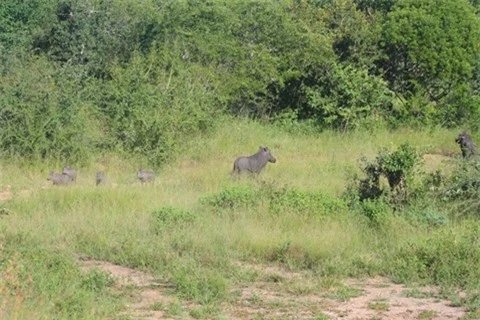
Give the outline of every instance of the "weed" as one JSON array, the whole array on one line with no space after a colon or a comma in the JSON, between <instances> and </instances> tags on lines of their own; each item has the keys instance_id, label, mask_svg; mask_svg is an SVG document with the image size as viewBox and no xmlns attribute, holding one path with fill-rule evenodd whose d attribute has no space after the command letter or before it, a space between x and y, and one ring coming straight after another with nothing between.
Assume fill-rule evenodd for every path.
<instances>
[{"instance_id":1,"label":"weed","mask_svg":"<svg viewBox=\"0 0 480 320\"><path fill-rule=\"evenodd\" d=\"M149 306L150 310L156 311L160 311L165 309L165 306L163 302L158 301L153 303Z\"/></svg>"},{"instance_id":2,"label":"weed","mask_svg":"<svg viewBox=\"0 0 480 320\"><path fill-rule=\"evenodd\" d=\"M179 228L193 223L197 220L198 216L188 211L177 208L175 207L167 206L156 210L152 212L152 226L154 233L158 234L162 232L165 228Z\"/></svg>"},{"instance_id":3,"label":"weed","mask_svg":"<svg viewBox=\"0 0 480 320\"><path fill-rule=\"evenodd\" d=\"M435 294L431 292L419 290L418 288L413 288L415 289L411 289L403 291L402 294L403 295L406 297L410 297L419 299L423 299L435 297Z\"/></svg>"},{"instance_id":4,"label":"weed","mask_svg":"<svg viewBox=\"0 0 480 320\"><path fill-rule=\"evenodd\" d=\"M368 308L372 310L385 312L389 310L389 302L384 299L377 299L368 303Z\"/></svg>"},{"instance_id":5,"label":"weed","mask_svg":"<svg viewBox=\"0 0 480 320\"><path fill-rule=\"evenodd\" d=\"M436 311L430 310L421 310L417 316L417 319L420 320L428 320L435 319L437 316L438 315Z\"/></svg>"},{"instance_id":6,"label":"weed","mask_svg":"<svg viewBox=\"0 0 480 320\"><path fill-rule=\"evenodd\" d=\"M168 315L173 317L177 316L181 316L183 313L183 308L180 302L178 301L172 301L174 302L170 302L167 307L167 311Z\"/></svg>"},{"instance_id":7,"label":"weed","mask_svg":"<svg viewBox=\"0 0 480 320\"><path fill-rule=\"evenodd\" d=\"M104 271L99 269L91 269L85 276L82 282L82 287L88 290L93 291L100 292L104 290L105 288L110 287L114 285L114 280L110 273Z\"/></svg>"},{"instance_id":8,"label":"weed","mask_svg":"<svg viewBox=\"0 0 480 320\"><path fill-rule=\"evenodd\" d=\"M360 289L355 288L347 286L340 286L342 287L336 289L331 293L326 294L325 297L328 298L338 300L344 302L342 301L347 301L351 299L362 295L363 291Z\"/></svg>"}]
</instances>

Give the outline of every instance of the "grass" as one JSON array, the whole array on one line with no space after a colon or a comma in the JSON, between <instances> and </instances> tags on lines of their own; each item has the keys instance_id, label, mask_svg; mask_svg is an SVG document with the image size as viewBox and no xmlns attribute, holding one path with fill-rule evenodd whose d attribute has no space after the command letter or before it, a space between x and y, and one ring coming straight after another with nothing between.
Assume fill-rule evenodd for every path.
<instances>
[{"instance_id":1,"label":"grass","mask_svg":"<svg viewBox=\"0 0 480 320\"><path fill-rule=\"evenodd\" d=\"M426 320L435 319L437 317L437 313L435 311L429 310L423 310L418 314L417 319L422 320Z\"/></svg>"},{"instance_id":2,"label":"grass","mask_svg":"<svg viewBox=\"0 0 480 320\"><path fill-rule=\"evenodd\" d=\"M368 303L368 308L372 310L379 311L388 311L389 309L389 303L386 299L380 298L379 299L375 299L375 300Z\"/></svg>"},{"instance_id":3,"label":"grass","mask_svg":"<svg viewBox=\"0 0 480 320\"><path fill-rule=\"evenodd\" d=\"M349 173L358 172L357 159L364 155L373 159L380 147L391 147L407 141L419 149L434 152L458 152L452 137L457 133L449 130L339 133L330 131L308 135L286 133L277 128L248 121L228 121L210 135L196 138L182 147L176 160L157 170L156 184L143 186L134 178L139 159L120 159L114 155L104 156L80 168L76 185L62 188L52 187L46 178L52 167L59 170L63 164L55 163L22 164L11 162L1 162L0 189L10 189L14 197L0 204L10 214L0 216L0 270L11 278L11 283L0 281L0 292L9 290L11 299L2 299L0 305L13 318L30 318L43 319L67 316L72 319L111 318L122 308L123 299L102 274L84 275L75 263L75 256L82 255L148 271L161 280L173 282L179 301L165 306L170 316L179 316L189 312L183 309L182 301L194 301L202 306L190 312L194 318L208 318L220 313L220 306L232 299L231 287L245 285L259 279L252 273L245 272L239 261L258 264L278 264L290 270L307 270L322 280L317 283L299 283L288 290L302 294L308 294L340 277L382 274L398 281L452 282L467 286L476 276L475 272L464 278L469 266L478 254L469 245L479 222L449 223L434 230L411 224L400 215L389 216L382 229L372 228L363 216L351 211L339 198L349 181ZM270 147L278 163L269 165L258 179L231 179L229 175L235 157L254 153L260 144ZM40 268L20 287L14 284L29 273L15 265L32 265L32 260L40 265L53 257L56 262L49 272ZM432 278L421 257L445 257L445 262ZM458 274L449 274L448 264L454 263L455 256L448 254L455 249L465 250L465 255L456 261ZM95 172L99 169L105 170L109 177L107 185L95 188ZM337 299L347 299L359 293L346 288L337 288L334 294ZM219 197L233 201L235 208L223 207ZM43 301L59 299L57 305L44 307ZM442 168L443 163L436 160L429 169ZM242 189L257 199L245 198ZM280 277L269 281L290 282ZM200 199L209 199L214 202L206 203Z\"/></svg>"}]
</instances>

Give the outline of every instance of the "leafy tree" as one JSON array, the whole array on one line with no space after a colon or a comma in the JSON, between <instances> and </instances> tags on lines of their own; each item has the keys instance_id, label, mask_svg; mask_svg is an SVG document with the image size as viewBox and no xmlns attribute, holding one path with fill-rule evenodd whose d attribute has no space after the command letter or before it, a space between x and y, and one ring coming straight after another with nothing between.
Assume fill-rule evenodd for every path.
<instances>
[{"instance_id":1,"label":"leafy tree","mask_svg":"<svg viewBox=\"0 0 480 320\"><path fill-rule=\"evenodd\" d=\"M53 7L54 0L37 1L21 0L3 0L0 9L0 47L3 47L8 50L18 47L25 49L30 44L32 31L40 26Z\"/></svg>"},{"instance_id":2,"label":"leafy tree","mask_svg":"<svg viewBox=\"0 0 480 320\"><path fill-rule=\"evenodd\" d=\"M391 9L393 5L395 2L395 0L354 0L355 3L359 9L368 13L368 14L372 14L374 12L380 12L384 14L388 13Z\"/></svg>"},{"instance_id":3,"label":"leafy tree","mask_svg":"<svg viewBox=\"0 0 480 320\"><path fill-rule=\"evenodd\" d=\"M320 124L329 126L334 128L349 129L359 127L365 120L372 119L381 119L392 106L392 92L387 88L386 84L381 78L374 76L370 76L366 70L360 70L348 65L338 65L331 72L331 77L324 82L315 87L305 88L305 91L308 98L308 108L304 111L308 112L310 117L315 117Z\"/></svg>"},{"instance_id":4,"label":"leafy tree","mask_svg":"<svg viewBox=\"0 0 480 320\"><path fill-rule=\"evenodd\" d=\"M78 90L77 79L64 74L46 59L42 57L26 57L22 59L12 56L7 61L8 63L0 67L0 89L2 93L0 97L0 151L3 155L30 158L43 158L70 159L74 161L84 160L94 148L91 142L96 129L88 118L88 106L82 98L82 92Z\"/></svg>"},{"instance_id":5,"label":"leafy tree","mask_svg":"<svg viewBox=\"0 0 480 320\"><path fill-rule=\"evenodd\" d=\"M380 58L379 41L381 22L380 17L366 14L358 9L353 0L337 0L330 6L326 7L323 12L325 24L331 32L333 40L333 48L340 61L352 63L362 68L372 69L374 66L374 62Z\"/></svg>"},{"instance_id":6,"label":"leafy tree","mask_svg":"<svg viewBox=\"0 0 480 320\"><path fill-rule=\"evenodd\" d=\"M153 48L147 57L136 52L127 67L117 66L110 70L111 80L105 81L100 81L94 86L89 87L98 106L97 115L101 120L105 138L100 145L101 149L111 150L144 156L154 165L161 165L171 158L177 146L193 134L207 130L213 123L216 114L215 85L202 75L205 70L201 68L184 69L181 64L174 61L169 61L167 57L161 54L157 48Z\"/></svg>"},{"instance_id":7,"label":"leafy tree","mask_svg":"<svg viewBox=\"0 0 480 320\"><path fill-rule=\"evenodd\" d=\"M383 49L386 55L381 64L391 88L402 95L415 94L419 92L426 95L429 100L437 102L451 93L457 84L467 83L471 80L473 71L480 52L480 22L470 4L465 0L427 0L423 1L409 0L398 0L394 4L386 19L383 29L382 39Z\"/></svg>"}]
</instances>

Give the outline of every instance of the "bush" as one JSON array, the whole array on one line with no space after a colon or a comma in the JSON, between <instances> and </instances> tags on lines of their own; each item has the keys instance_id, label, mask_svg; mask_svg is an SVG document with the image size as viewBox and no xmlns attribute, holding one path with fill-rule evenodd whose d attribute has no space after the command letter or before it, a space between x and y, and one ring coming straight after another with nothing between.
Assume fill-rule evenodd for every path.
<instances>
[{"instance_id":1,"label":"bush","mask_svg":"<svg viewBox=\"0 0 480 320\"><path fill-rule=\"evenodd\" d=\"M43 58L26 57L22 59L12 56L6 64L0 64L0 85L2 92L0 99L0 152L5 156L15 156L33 159L53 158L58 159L68 159L73 162L85 160L94 149L93 143L97 130L95 122L90 120L88 116L91 107L88 102L81 99L82 90L78 86L81 80L65 75L60 70L56 70L54 65Z\"/></svg>"},{"instance_id":2,"label":"bush","mask_svg":"<svg viewBox=\"0 0 480 320\"><path fill-rule=\"evenodd\" d=\"M299 190L295 188L290 189L285 187L284 188L267 190L265 196L268 199L270 212L274 214L280 214L283 212L291 212L296 214L311 215L329 215L337 213L345 208L344 202L340 199L319 192Z\"/></svg>"},{"instance_id":3,"label":"bush","mask_svg":"<svg viewBox=\"0 0 480 320\"><path fill-rule=\"evenodd\" d=\"M469 226L464 225L460 233L457 233L451 230L442 229L430 236L415 242L410 242L403 245L393 252L391 259L387 259L390 271L394 277L403 282L422 280L429 283L450 286L459 286L465 288L469 285L478 284L478 280L480 276L480 270L477 266L480 259L480 245L479 228L478 224L470 224Z\"/></svg>"},{"instance_id":4,"label":"bush","mask_svg":"<svg viewBox=\"0 0 480 320\"><path fill-rule=\"evenodd\" d=\"M472 215L478 218L479 217L480 203L479 199L480 195L480 161L475 159L468 161L459 161L458 165L452 173L449 178L445 179L444 184L439 190L438 192L445 203L449 203L453 215L457 217L464 217Z\"/></svg>"},{"instance_id":5,"label":"bush","mask_svg":"<svg viewBox=\"0 0 480 320\"><path fill-rule=\"evenodd\" d=\"M159 234L165 229L170 228L180 228L191 224L198 220L198 216L188 211L174 207L167 206L156 210L152 212L152 225L154 233Z\"/></svg>"},{"instance_id":6,"label":"bush","mask_svg":"<svg viewBox=\"0 0 480 320\"><path fill-rule=\"evenodd\" d=\"M241 186L229 188L218 193L206 196L200 199L201 202L218 210L227 210L249 209L256 208L261 204L266 206L271 214L276 214L291 213L305 215L328 215L337 213L345 208L344 202L340 199L321 193L313 191L305 191L294 188L283 187L279 188L272 184L266 183L262 183L255 186Z\"/></svg>"},{"instance_id":7,"label":"bush","mask_svg":"<svg viewBox=\"0 0 480 320\"><path fill-rule=\"evenodd\" d=\"M389 216L391 216L392 212L391 206L381 199L366 199L365 201L361 202L360 207L360 212L369 219L370 222L373 226L378 227L384 225Z\"/></svg>"},{"instance_id":8,"label":"bush","mask_svg":"<svg viewBox=\"0 0 480 320\"><path fill-rule=\"evenodd\" d=\"M356 176L354 176L352 185L347 188L346 196L348 193L354 202L357 198L359 201L378 199L387 191L380 183L380 177L383 176L388 179L389 191L389 201L396 206L408 203L409 199L408 185L407 181L411 179L414 171L420 162L420 158L413 147L407 144L403 144L396 150L392 151L385 149L381 150L373 161L369 161L364 157L360 159L360 170L364 173L365 177L361 179Z\"/></svg>"},{"instance_id":9,"label":"bush","mask_svg":"<svg viewBox=\"0 0 480 320\"><path fill-rule=\"evenodd\" d=\"M226 210L224 209L232 210L245 209L257 206L261 198L261 197L257 189L252 187L246 186L237 186L228 188L220 192L204 196L199 199L200 203L204 204L208 206L212 207L216 210Z\"/></svg>"},{"instance_id":10,"label":"bush","mask_svg":"<svg viewBox=\"0 0 480 320\"><path fill-rule=\"evenodd\" d=\"M117 66L111 69L112 79L101 83L101 88L97 96L98 114L105 127L106 138L103 142L102 148L144 156L154 165L158 166L172 158L178 146L194 134L206 131L213 126L216 114L222 110L217 105L213 85L203 71L193 68L189 71L185 70L177 60L166 57L157 49L153 48L149 55L145 57L139 54L135 55L127 67Z\"/></svg>"},{"instance_id":11,"label":"bush","mask_svg":"<svg viewBox=\"0 0 480 320\"><path fill-rule=\"evenodd\" d=\"M15 313L19 310L26 312L33 310L34 317L24 317L20 314L19 318L76 319L107 318L116 314L116 301L119 297L115 297L111 287L113 283L112 278L106 273L99 271L92 271L86 274L82 272L72 257L57 251L48 249L38 244L38 239L33 239L23 234L11 234L5 231L0 238L0 272L3 276L0 280L0 294L2 298L2 306L6 306L6 310L2 310L2 314L9 318L17 318ZM15 300L9 311L9 301L11 297ZM45 301L50 301L46 305ZM103 301L99 305L98 301Z\"/></svg>"}]
</instances>

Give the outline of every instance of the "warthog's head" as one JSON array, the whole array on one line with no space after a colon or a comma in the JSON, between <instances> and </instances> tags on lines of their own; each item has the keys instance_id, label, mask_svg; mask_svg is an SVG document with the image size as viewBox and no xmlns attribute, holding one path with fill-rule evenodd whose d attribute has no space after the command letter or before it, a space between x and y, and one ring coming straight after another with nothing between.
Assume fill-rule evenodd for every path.
<instances>
[{"instance_id":1,"label":"warthog's head","mask_svg":"<svg viewBox=\"0 0 480 320\"><path fill-rule=\"evenodd\" d=\"M471 140L470 136L464 131L465 132L461 132L455 140L455 142L461 145L464 145L467 141Z\"/></svg>"},{"instance_id":2,"label":"warthog's head","mask_svg":"<svg viewBox=\"0 0 480 320\"><path fill-rule=\"evenodd\" d=\"M274 163L276 162L276 158L271 154L270 150L266 147L259 146L259 152L266 158L268 162Z\"/></svg>"}]
</instances>

